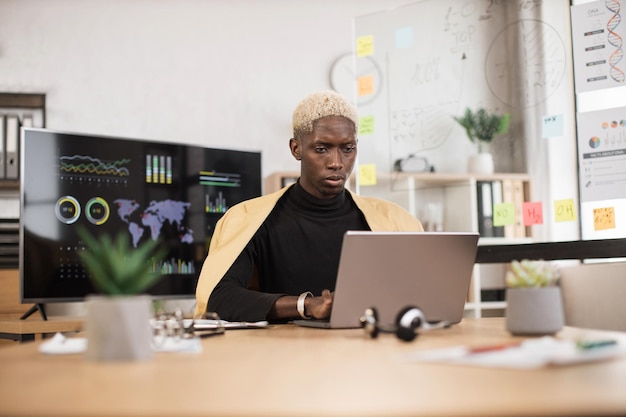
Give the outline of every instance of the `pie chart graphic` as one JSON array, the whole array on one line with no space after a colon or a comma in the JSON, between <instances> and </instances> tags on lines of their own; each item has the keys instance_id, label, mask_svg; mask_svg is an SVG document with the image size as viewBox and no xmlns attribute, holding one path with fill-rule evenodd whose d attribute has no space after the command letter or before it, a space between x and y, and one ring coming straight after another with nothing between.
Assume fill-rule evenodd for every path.
<instances>
[{"instance_id":1,"label":"pie chart graphic","mask_svg":"<svg viewBox=\"0 0 626 417\"><path fill-rule=\"evenodd\" d=\"M81 212L80 204L77 199L72 196L67 195L62 197L57 200L55 207L55 214L58 220L67 225L72 224L77 221L80 216Z\"/></svg>"},{"instance_id":2,"label":"pie chart graphic","mask_svg":"<svg viewBox=\"0 0 626 417\"><path fill-rule=\"evenodd\" d=\"M598 148L600 145L600 140L598 137L594 136L589 141L589 146L594 149Z\"/></svg>"}]
</instances>

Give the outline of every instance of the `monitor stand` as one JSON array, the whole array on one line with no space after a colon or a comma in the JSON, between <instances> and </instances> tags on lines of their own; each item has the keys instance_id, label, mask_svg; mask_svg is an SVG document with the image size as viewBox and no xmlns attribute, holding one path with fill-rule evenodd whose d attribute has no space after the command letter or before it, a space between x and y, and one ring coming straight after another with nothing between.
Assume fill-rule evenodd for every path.
<instances>
[{"instance_id":1,"label":"monitor stand","mask_svg":"<svg viewBox=\"0 0 626 417\"><path fill-rule=\"evenodd\" d=\"M39 311L41 315L43 320L46 322L47 318L45 310L45 305L41 303L38 303L34 305L26 312L20 317L20 320L24 320L34 313L38 310Z\"/></svg>"}]
</instances>

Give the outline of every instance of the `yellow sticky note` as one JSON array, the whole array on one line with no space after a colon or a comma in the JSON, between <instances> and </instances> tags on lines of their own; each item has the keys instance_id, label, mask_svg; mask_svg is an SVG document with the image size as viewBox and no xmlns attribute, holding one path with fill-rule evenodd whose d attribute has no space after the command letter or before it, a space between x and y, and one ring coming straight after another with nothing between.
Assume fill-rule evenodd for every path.
<instances>
[{"instance_id":1,"label":"yellow sticky note","mask_svg":"<svg viewBox=\"0 0 626 417\"><path fill-rule=\"evenodd\" d=\"M602 208L597 208L593 210L594 220L594 230L596 231L600 230L615 229L615 212L614 207L606 207Z\"/></svg>"},{"instance_id":2,"label":"yellow sticky note","mask_svg":"<svg viewBox=\"0 0 626 417\"><path fill-rule=\"evenodd\" d=\"M493 226L501 226L510 225L515 223L515 208L514 203L510 202L506 202L502 203L494 204L493 209Z\"/></svg>"},{"instance_id":3,"label":"yellow sticky note","mask_svg":"<svg viewBox=\"0 0 626 417\"><path fill-rule=\"evenodd\" d=\"M377 185L376 170L376 164L366 164L364 165L359 165L359 184L364 186L371 185Z\"/></svg>"},{"instance_id":4,"label":"yellow sticky note","mask_svg":"<svg viewBox=\"0 0 626 417\"><path fill-rule=\"evenodd\" d=\"M576 216L573 199L565 199L563 200L558 200L554 202L555 221L558 222L576 221Z\"/></svg>"},{"instance_id":5,"label":"yellow sticky note","mask_svg":"<svg viewBox=\"0 0 626 417\"><path fill-rule=\"evenodd\" d=\"M369 116L364 116L360 117L359 122L359 135L365 135L374 133L374 125L375 119L373 115L367 115Z\"/></svg>"},{"instance_id":6,"label":"yellow sticky note","mask_svg":"<svg viewBox=\"0 0 626 417\"><path fill-rule=\"evenodd\" d=\"M356 43L356 47L357 57L362 57L366 56L373 55L374 51L374 44L373 35L368 35L357 38Z\"/></svg>"},{"instance_id":7,"label":"yellow sticky note","mask_svg":"<svg viewBox=\"0 0 626 417\"><path fill-rule=\"evenodd\" d=\"M373 75L366 75L357 78L357 82L358 94L359 97L374 94L374 79Z\"/></svg>"}]
</instances>

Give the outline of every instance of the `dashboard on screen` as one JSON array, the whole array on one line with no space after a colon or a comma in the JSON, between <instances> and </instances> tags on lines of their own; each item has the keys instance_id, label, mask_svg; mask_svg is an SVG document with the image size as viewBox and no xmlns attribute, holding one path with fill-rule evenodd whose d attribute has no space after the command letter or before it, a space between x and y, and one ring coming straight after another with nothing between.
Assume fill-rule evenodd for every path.
<instances>
[{"instance_id":1,"label":"dashboard on screen","mask_svg":"<svg viewBox=\"0 0 626 417\"><path fill-rule=\"evenodd\" d=\"M209 148L181 144L53 131L45 129L23 128L21 137L20 264L21 301L36 303L82 301L86 295L96 293L79 258L79 251L87 249L77 234L78 228L83 227L96 237L106 234L114 237L121 233L127 234L133 248L149 239L158 240L167 248L167 256L152 262L152 268L163 276L148 292L156 298L193 298L199 273L216 223L228 208L240 201L261 195L261 152Z\"/></svg>"}]
</instances>

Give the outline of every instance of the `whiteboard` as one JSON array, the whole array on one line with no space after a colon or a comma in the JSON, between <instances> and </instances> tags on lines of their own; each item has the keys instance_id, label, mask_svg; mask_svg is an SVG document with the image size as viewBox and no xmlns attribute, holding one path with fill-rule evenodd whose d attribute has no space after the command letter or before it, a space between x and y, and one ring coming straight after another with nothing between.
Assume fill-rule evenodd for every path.
<instances>
[{"instance_id":1,"label":"whiteboard","mask_svg":"<svg viewBox=\"0 0 626 417\"><path fill-rule=\"evenodd\" d=\"M571 62L567 17L569 1L551 0L549 14L543 1L464 0L425 0L395 9L356 18L354 23L355 49L355 97L361 118L368 120L367 130L359 133L359 164L375 165L378 176L392 173L395 161L413 155L427 159L437 172L466 172L468 156L478 151L452 117L461 115L467 106L475 110L480 107L500 113L510 113L512 122L508 133L495 139L491 147L497 172L527 172L524 139L530 132L525 131L524 117L560 91Z\"/></svg>"}]
</instances>

